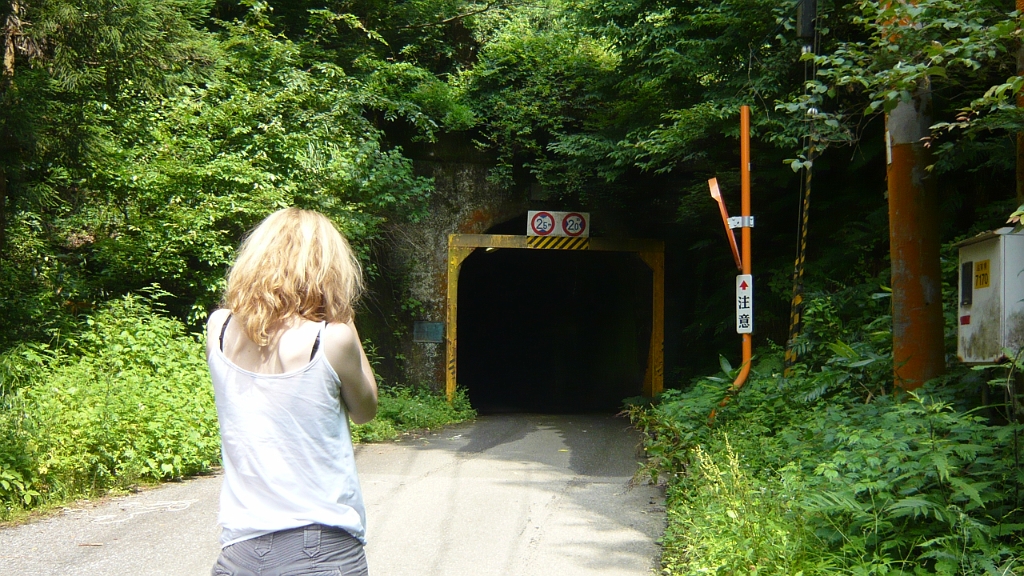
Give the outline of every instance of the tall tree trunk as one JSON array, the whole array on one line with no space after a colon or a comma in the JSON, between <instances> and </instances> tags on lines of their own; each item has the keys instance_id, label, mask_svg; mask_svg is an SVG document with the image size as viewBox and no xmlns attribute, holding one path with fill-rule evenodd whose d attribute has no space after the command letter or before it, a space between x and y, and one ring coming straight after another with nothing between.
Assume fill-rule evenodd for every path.
<instances>
[{"instance_id":1,"label":"tall tree trunk","mask_svg":"<svg viewBox=\"0 0 1024 576\"><path fill-rule=\"evenodd\" d=\"M1024 205L1024 132L1018 132L1016 143L1016 197L1018 205ZM1017 76L1024 75L1024 41L1018 48L1016 59L1017 67ZM1024 93L1018 93L1015 104L1019 107L1024 107ZM1021 13L1024 13L1024 0L1016 0L1016 10Z\"/></svg>"},{"instance_id":2,"label":"tall tree trunk","mask_svg":"<svg viewBox=\"0 0 1024 576\"><path fill-rule=\"evenodd\" d=\"M21 33L21 6L19 0L12 0L5 11L2 30L3 38L3 51L2 70L0 70L0 95L4 94L13 82L15 69L16 46L17 38Z\"/></svg>"},{"instance_id":3,"label":"tall tree trunk","mask_svg":"<svg viewBox=\"0 0 1024 576\"><path fill-rule=\"evenodd\" d=\"M21 8L18 0L10 1L9 10L4 18L3 29L3 46L2 69L0 69L0 102L4 102L8 90L12 85L14 80L16 48L16 38L20 31L20 16ZM4 259L6 252L7 198L7 175L6 166L2 163L11 155L5 150L0 160L0 259ZM2 148L8 148L10 139L4 135Z\"/></svg>"},{"instance_id":4,"label":"tall tree trunk","mask_svg":"<svg viewBox=\"0 0 1024 576\"><path fill-rule=\"evenodd\" d=\"M892 306L894 370L896 386L908 390L915 389L930 379L942 374L945 369L943 334L944 330L939 249L938 202L934 182L925 169L931 162L931 155L923 140L929 133L930 85L922 84L910 102L902 102L886 116L887 176L893 299Z\"/></svg>"},{"instance_id":5,"label":"tall tree trunk","mask_svg":"<svg viewBox=\"0 0 1024 576\"><path fill-rule=\"evenodd\" d=\"M0 163L0 261L6 258L6 239L7 209L6 205L7 197L7 180L5 167Z\"/></svg>"}]
</instances>

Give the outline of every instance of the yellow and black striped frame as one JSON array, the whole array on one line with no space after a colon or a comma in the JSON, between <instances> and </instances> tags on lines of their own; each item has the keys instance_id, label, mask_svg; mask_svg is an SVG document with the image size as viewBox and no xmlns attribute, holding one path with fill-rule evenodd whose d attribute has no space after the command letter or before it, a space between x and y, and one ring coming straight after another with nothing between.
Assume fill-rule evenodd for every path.
<instances>
[{"instance_id":1,"label":"yellow and black striped frame","mask_svg":"<svg viewBox=\"0 0 1024 576\"><path fill-rule=\"evenodd\" d=\"M477 248L575 250L627 252L637 253L645 264L653 270L652 328L649 351L643 386L643 395L652 397L663 391L664 369L664 241L648 239L622 239L567 237L544 237L509 235L463 234L450 234L448 238L447 294L446 317L446 392L449 402L454 398L457 382L457 311L459 275L463 261Z\"/></svg>"}]
</instances>

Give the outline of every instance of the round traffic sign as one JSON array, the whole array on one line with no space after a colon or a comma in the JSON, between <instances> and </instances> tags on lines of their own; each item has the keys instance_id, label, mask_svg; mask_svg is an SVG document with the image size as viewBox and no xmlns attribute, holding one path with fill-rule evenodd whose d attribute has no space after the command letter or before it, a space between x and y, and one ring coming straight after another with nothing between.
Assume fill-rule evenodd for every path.
<instances>
[{"instance_id":1,"label":"round traffic sign","mask_svg":"<svg viewBox=\"0 0 1024 576\"><path fill-rule=\"evenodd\" d=\"M541 211L533 215L530 222L531 229L537 236L546 236L551 234L555 229L555 219L550 213Z\"/></svg>"},{"instance_id":2,"label":"round traffic sign","mask_svg":"<svg viewBox=\"0 0 1024 576\"><path fill-rule=\"evenodd\" d=\"M563 232L568 236L573 237L580 236L586 229L587 224L585 219L581 214L573 212L574 213L569 213L564 216L561 224Z\"/></svg>"}]
</instances>

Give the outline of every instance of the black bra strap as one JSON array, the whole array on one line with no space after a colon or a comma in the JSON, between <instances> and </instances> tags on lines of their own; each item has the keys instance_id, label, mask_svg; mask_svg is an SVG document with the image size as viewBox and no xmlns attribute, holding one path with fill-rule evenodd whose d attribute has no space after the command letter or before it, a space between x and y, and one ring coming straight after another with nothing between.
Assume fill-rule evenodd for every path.
<instances>
[{"instance_id":1,"label":"black bra strap","mask_svg":"<svg viewBox=\"0 0 1024 576\"><path fill-rule=\"evenodd\" d=\"M310 356L310 361L312 361L319 347L323 325L320 331L319 330L317 336L312 348Z\"/></svg>"},{"instance_id":2,"label":"black bra strap","mask_svg":"<svg viewBox=\"0 0 1024 576\"><path fill-rule=\"evenodd\" d=\"M223 343L224 337L228 323L233 316L230 312L229 315L225 320L220 331L219 342L221 351L223 352L224 347ZM321 329L317 335L310 354L310 361L312 361L319 347L320 343L322 328Z\"/></svg>"},{"instance_id":3,"label":"black bra strap","mask_svg":"<svg viewBox=\"0 0 1024 576\"><path fill-rule=\"evenodd\" d=\"M223 343L224 337L228 323L233 315L230 312L229 315L225 320L223 324L220 332L220 336L219 340L220 344L220 349L223 353L224 347Z\"/></svg>"}]
</instances>

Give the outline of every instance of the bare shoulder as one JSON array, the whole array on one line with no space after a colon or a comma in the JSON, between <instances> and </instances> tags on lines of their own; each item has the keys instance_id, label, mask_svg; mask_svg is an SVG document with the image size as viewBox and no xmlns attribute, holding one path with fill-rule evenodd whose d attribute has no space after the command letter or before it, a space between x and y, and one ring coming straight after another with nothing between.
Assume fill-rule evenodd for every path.
<instances>
[{"instance_id":1,"label":"bare shoulder","mask_svg":"<svg viewBox=\"0 0 1024 576\"><path fill-rule=\"evenodd\" d=\"M353 384L362 382L365 378L364 372L364 361L362 347L358 332L351 324L341 323L333 323L326 326L321 340L326 358L332 366L344 384Z\"/></svg>"},{"instance_id":2,"label":"bare shoulder","mask_svg":"<svg viewBox=\"0 0 1024 576\"><path fill-rule=\"evenodd\" d=\"M227 319L230 313L228 309L222 308L214 311L210 314L207 320L207 355L212 351L221 329L224 323Z\"/></svg>"},{"instance_id":3,"label":"bare shoulder","mask_svg":"<svg viewBox=\"0 0 1024 576\"><path fill-rule=\"evenodd\" d=\"M207 322L208 326L218 325L222 324L227 317L230 313L230 310L223 308L219 308L210 313Z\"/></svg>"},{"instance_id":4,"label":"bare shoulder","mask_svg":"<svg viewBox=\"0 0 1024 576\"><path fill-rule=\"evenodd\" d=\"M330 356L332 353L344 356L353 352L358 353L358 346L359 341L357 336L353 329L347 324L343 323L328 323L323 333L323 343L326 351Z\"/></svg>"},{"instance_id":5,"label":"bare shoulder","mask_svg":"<svg viewBox=\"0 0 1024 576\"><path fill-rule=\"evenodd\" d=\"M212 333L220 330L230 313L229 309L221 308L210 313L206 322L208 335L214 335Z\"/></svg>"}]
</instances>

